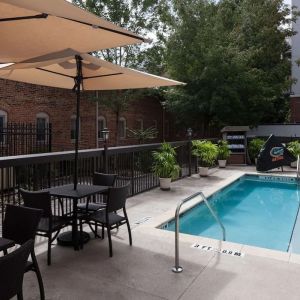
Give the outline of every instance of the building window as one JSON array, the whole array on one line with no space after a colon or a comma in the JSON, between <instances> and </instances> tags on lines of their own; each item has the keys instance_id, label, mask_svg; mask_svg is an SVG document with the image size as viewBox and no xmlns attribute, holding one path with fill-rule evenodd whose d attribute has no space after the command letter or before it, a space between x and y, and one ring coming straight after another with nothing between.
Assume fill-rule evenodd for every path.
<instances>
[{"instance_id":1,"label":"building window","mask_svg":"<svg viewBox=\"0 0 300 300\"><path fill-rule=\"evenodd\" d=\"M125 139L126 137L126 119L123 117L122 116L119 120L119 136L121 139Z\"/></svg>"},{"instance_id":2,"label":"building window","mask_svg":"<svg viewBox=\"0 0 300 300\"><path fill-rule=\"evenodd\" d=\"M37 141L45 141L46 139L46 133L49 122L49 116L45 113L41 112L36 115L36 130L37 134L36 137Z\"/></svg>"},{"instance_id":3,"label":"building window","mask_svg":"<svg viewBox=\"0 0 300 300\"><path fill-rule=\"evenodd\" d=\"M4 111L0 110L0 143L5 143L6 139L6 135L7 121L7 113Z\"/></svg>"},{"instance_id":4,"label":"building window","mask_svg":"<svg viewBox=\"0 0 300 300\"><path fill-rule=\"evenodd\" d=\"M98 118L98 139L100 140L104 140L104 136L102 131L105 127L106 129L106 121L105 117L101 116L99 117Z\"/></svg>"},{"instance_id":5,"label":"building window","mask_svg":"<svg viewBox=\"0 0 300 300\"><path fill-rule=\"evenodd\" d=\"M71 140L74 141L75 141L76 137L76 115L72 115L71 118ZM79 122L79 135L77 136L80 136L80 119Z\"/></svg>"},{"instance_id":6,"label":"building window","mask_svg":"<svg viewBox=\"0 0 300 300\"><path fill-rule=\"evenodd\" d=\"M153 120L153 126L152 127L156 129L157 129L157 120Z\"/></svg>"},{"instance_id":7,"label":"building window","mask_svg":"<svg viewBox=\"0 0 300 300\"><path fill-rule=\"evenodd\" d=\"M169 120L165 121L165 137L169 137L170 136L170 132L169 121L167 121Z\"/></svg>"},{"instance_id":8,"label":"building window","mask_svg":"<svg viewBox=\"0 0 300 300\"><path fill-rule=\"evenodd\" d=\"M137 129L142 130L143 130L143 119L137 119L136 121L137 125Z\"/></svg>"}]
</instances>

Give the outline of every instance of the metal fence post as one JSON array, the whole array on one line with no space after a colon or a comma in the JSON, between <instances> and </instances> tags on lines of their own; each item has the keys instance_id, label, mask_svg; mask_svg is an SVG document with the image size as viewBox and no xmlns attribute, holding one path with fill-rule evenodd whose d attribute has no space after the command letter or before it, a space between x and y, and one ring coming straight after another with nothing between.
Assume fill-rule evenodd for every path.
<instances>
[{"instance_id":1,"label":"metal fence post","mask_svg":"<svg viewBox=\"0 0 300 300\"><path fill-rule=\"evenodd\" d=\"M192 132L193 132L191 128L188 128L187 132L188 138L188 155L189 171L189 176L193 175L192 174L192 152L191 154L192 148L192 144L191 140L192 136Z\"/></svg>"},{"instance_id":2,"label":"metal fence post","mask_svg":"<svg viewBox=\"0 0 300 300\"><path fill-rule=\"evenodd\" d=\"M107 144L105 141L104 148L104 169L105 173L108 173L108 149Z\"/></svg>"},{"instance_id":3,"label":"metal fence post","mask_svg":"<svg viewBox=\"0 0 300 300\"><path fill-rule=\"evenodd\" d=\"M48 148L49 152L52 152L52 125L50 122L48 125Z\"/></svg>"},{"instance_id":4,"label":"metal fence post","mask_svg":"<svg viewBox=\"0 0 300 300\"><path fill-rule=\"evenodd\" d=\"M135 154L136 153L132 152L132 156L131 159L132 157L131 161L132 159L131 164L131 192L133 196L134 194L134 190L135 186L134 179L134 168L135 170L134 166Z\"/></svg>"}]
</instances>

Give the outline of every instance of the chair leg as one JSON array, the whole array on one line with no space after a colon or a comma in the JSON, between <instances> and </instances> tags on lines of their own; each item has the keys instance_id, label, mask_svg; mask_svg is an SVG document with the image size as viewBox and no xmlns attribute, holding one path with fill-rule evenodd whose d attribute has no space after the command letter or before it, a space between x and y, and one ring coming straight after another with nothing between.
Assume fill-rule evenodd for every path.
<instances>
[{"instance_id":1,"label":"chair leg","mask_svg":"<svg viewBox=\"0 0 300 300\"><path fill-rule=\"evenodd\" d=\"M47 263L50 267L51 263L51 247L52 239L52 235L50 232L50 235L48 237L48 243L47 258Z\"/></svg>"},{"instance_id":2,"label":"chair leg","mask_svg":"<svg viewBox=\"0 0 300 300\"><path fill-rule=\"evenodd\" d=\"M130 225L128 219L126 219L126 223L128 231L129 239L129 243L131 247L132 245L132 238Z\"/></svg>"},{"instance_id":3,"label":"chair leg","mask_svg":"<svg viewBox=\"0 0 300 300\"><path fill-rule=\"evenodd\" d=\"M111 257L113 256L112 245L111 235L111 231L109 226L107 226L107 232L109 244L109 256Z\"/></svg>"},{"instance_id":4,"label":"chair leg","mask_svg":"<svg viewBox=\"0 0 300 300\"><path fill-rule=\"evenodd\" d=\"M97 235L98 227L97 222L95 222L95 238L97 238L98 234Z\"/></svg>"},{"instance_id":5,"label":"chair leg","mask_svg":"<svg viewBox=\"0 0 300 300\"><path fill-rule=\"evenodd\" d=\"M84 245L83 236L83 221L84 220L80 219L80 248L83 249L83 243Z\"/></svg>"},{"instance_id":6,"label":"chair leg","mask_svg":"<svg viewBox=\"0 0 300 300\"><path fill-rule=\"evenodd\" d=\"M23 300L23 291L21 290L17 295L17 300Z\"/></svg>"},{"instance_id":7,"label":"chair leg","mask_svg":"<svg viewBox=\"0 0 300 300\"><path fill-rule=\"evenodd\" d=\"M43 282L42 278L37 261L34 251L33 249L31 252L32 261L34 269L33 270L36 274L39 286L40 292L40 298L41 300L45 300L45 295Z\"/></svg>"}]
</instances>

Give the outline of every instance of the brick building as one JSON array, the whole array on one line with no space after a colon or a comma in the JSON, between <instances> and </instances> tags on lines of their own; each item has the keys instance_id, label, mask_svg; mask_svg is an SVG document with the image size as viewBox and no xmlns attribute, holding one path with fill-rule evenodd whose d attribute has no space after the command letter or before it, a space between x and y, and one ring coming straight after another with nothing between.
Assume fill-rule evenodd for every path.
<instances>
[{"instance_id":1,"label":"brick building","mask_svg":"<svg viewBox=\"0 0 300 300\"><path fill-rule=\"evenodd\" d=\"M35 123L43 125L48 122L52 124L52 151L59 151L74 149L74 141L72 137L74 133L75 123L76 98L73 92L69 90L40 86L5 80L0 80L0 125L4 126L6 122L21 123ZM114 113L91 99L95 93L88 92L82 93L80 127L80 149L94 148L103 146L103 140L97 132L102 127L107 127L110 131L109 145L115 145L116 117ZM157 99L144 98L132 103L126 112L121 113L119 133L120 139L119 145L137 144L137 141L129 137L126 128L136 129L141 128L156 127L158 131L158 138L150 142L157 142L162 140L162 124L163 112L162 107ZM172 127L170 114L165 113L165 136L166 140L170 140L174 139L174 135L170 128Z\"/></svg>"}]
</instances>

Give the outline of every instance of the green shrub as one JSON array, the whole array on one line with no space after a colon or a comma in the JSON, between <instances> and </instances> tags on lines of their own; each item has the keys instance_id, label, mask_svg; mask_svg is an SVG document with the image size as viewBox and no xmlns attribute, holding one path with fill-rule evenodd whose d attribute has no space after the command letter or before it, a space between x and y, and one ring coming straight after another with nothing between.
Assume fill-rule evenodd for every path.
<instances>
[{"instance_id":1,"label":"green shrub","mask_svg":"<svg viewBox=\"0 0 300 300\"><path fill-rule=\"evenodd\" d=\"M264 146L265 142L263 139L256 138L252 140L249 143L248 147L248 151L251 161L254 161L257 157L259 153L263 146Z\"/></svg>"},{"instance_id":2,"label":"green shrub","mask_svg":"<svg viewBox=\"0 0 300 300\"><path fill-rule=\"evenodd\" d=\"M154 162L153 167L153 171L158 177L163 178L170 178L174 179L178 177L179 176L180 168L176 160L176 153L175 149L171 145L167 143L163 143L158 151L153 151L153 156Z\"/></svg>"},{"instance_id":3,"label":"green shrub","mask_svg":"<svg viewBox=\"0 0 300 300\"><path fill-rule=\"evenodd\" d=\"M210 141L205 140L199 141L201 140L196 140L191 142L193 147L192 152L193 155L198 157L200 162L200 166L205 167L210 167L214 165L218 155L218 147Z\"/></svg>"},{"instance_id":4,"label":"green shrub","mask_svg":"<svg viewBox=\"0 0 300 300\"><path fill-rule=\"evenodd\" d=\"M220 140L218 143L218 159L221 160L227 160L227 159L230 155L230 150L228 144L228 142L224 140Z\"/></svg>"},{"instance_id":5,"label":"green shrub","mask_svg":"<svg viewBox=\"0 0 300 300\"><path fill-rule=\"evenodd\" d=\"M298 141L293 141L287 144L287 149L293 154L296 159L299 154L300 156L300 142Z\"/></svg>"}]
</instances>

